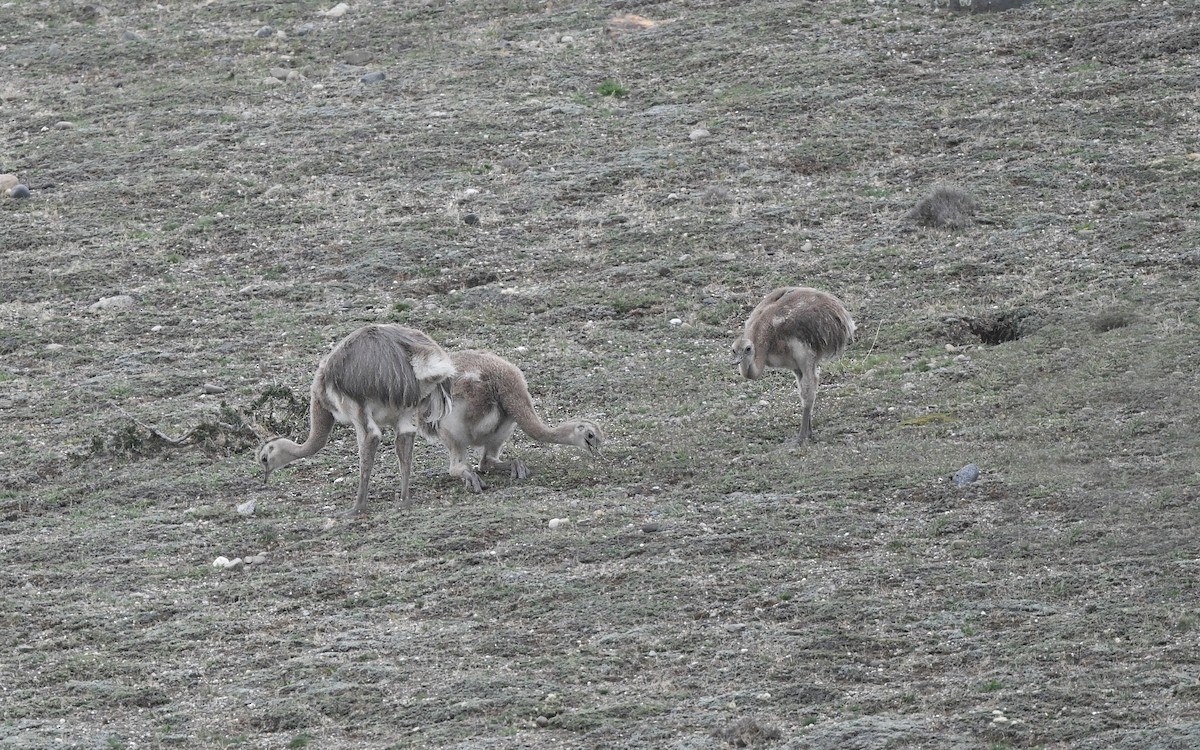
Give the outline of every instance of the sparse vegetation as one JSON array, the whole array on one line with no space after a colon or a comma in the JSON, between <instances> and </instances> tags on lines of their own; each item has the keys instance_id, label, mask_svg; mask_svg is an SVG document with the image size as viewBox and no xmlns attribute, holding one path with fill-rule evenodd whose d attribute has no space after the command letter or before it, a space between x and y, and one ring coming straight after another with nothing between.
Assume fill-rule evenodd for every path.
<instances>
[{"instance_id":1,"label":"sparse vegetation","mask_svg":"<svg viewBox=\"0 0 1200 750\"><path fill-rule=\"evenodd\" d=\"M249 748L652 747L1189 747L1195 735L1196 529L1194 424L1200 419L1200 223L1193 102L1200 58L1183 4L1041 2L988 15L921 2L778 4L354 3L341 19L319 15L330 3L103 3L48 0L0 4L1 171L29 181L29 199L0 198L0 625L0 746ZM251 455L261 432L303 436L316 361L356 326L393 319L426 331L447 349L493 349L524 369L540 414L602 422L607 444L598 460L516 437L532 475L518 484L501 475L469 499L436 446L417 441L412 509L397 509L398 462L385 439L366 519L342 519L358 471L352 430L335 429L327 449L264 483ZM814 444L780 445L803 419L791 374L740 380L729 347L753 305L772 287L802 284L835 292L858 322L856 343L822 370ZM905 214L937 184L960 184L980 205L955 231L919 227ZM99 298L134 296L133 309L92 310ZM950 477L972 462L983 479L960 487ZM276 67L303 71L303 81L264 82ZM359 83L364 69L387 71L383 86ZM606 15L650 17L617 26Z\"/></svg>"},{"instance_id":2,"label":"sparse vegetation","mask_svg":"<svg viewBox=\"0 0 1200 750\"><path fill-rule=\"evenodd\" d=\"M597 93L603 97L612 97L621 98L627 96L629 92L628 88L614 79L606 79L599 84L597 88Z\"/></svg>"}]
</instances>

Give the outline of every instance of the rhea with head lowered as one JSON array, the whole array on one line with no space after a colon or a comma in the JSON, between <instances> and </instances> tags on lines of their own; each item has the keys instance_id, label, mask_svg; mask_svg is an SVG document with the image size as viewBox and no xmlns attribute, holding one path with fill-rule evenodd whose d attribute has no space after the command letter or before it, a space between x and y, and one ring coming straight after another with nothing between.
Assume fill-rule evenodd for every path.
<instances>
[{"instance_id":1,"label":"rhea with head lowered","mask_svg":"<svg viewBox=\"0 0 1200 750\"><path fill-rule=\"evenodd\" d=\"M400 466L400 495L403 507L408 505L414 435L422 426L435 425L451 411L450 384L456 369L447 354L423 332L394 324L363 326L346 337L320 362L311 388L310 433L302 445L281 436L267 441L257 450L256 461L265 469L264 482L272 471L314 454L325 445L335 422L352 425L356 432L360 463L358 494L351 513L360 514L366 510L370 477L384 429L393 429L396 434L396 452Z\"/></svg>"},{"instance_id":2,"label":"rhea with head lowered","mask_svg":"<svg viewBox=\"0 0 1200 750\"><path fill-rule=\"evenodd\" d=\"M422 432L428 439L442 443L450 454L449 474L461 478L468 491L479 493L485 487L468 460L471 448L483 448L478 472L507 471L512 479L525 479L528 475L527 465L519 458L501 462L500 453L518 425L527 436L538 442L573 445L593 457L599 456L603 443L602 433L596 424L587 420L569 421L557 426L549 426L536 414L524 375L515 365L494 354L478 351L464 351L450 354L456 370L452 388L452 409L436 426L422 426Z\"/></svg>"},{"instance_id":3,"label":"rhea with head lowered","mask_svg":"<svg viewBox=\"0 0 1200 750\"><path fill-rule=\"evenodd\" d=\"M752 311L743 333L733 343L733 358L742 375L748 379L760 379L768 368L786 369L795 372L803 413L801 428L795 439L799 444L811 439L812 412L817 394L819 363L842 352L853 338L855 323L841 302L831 294L807 287L783 287L770 292Z\"/></svg>"}]
</instances>

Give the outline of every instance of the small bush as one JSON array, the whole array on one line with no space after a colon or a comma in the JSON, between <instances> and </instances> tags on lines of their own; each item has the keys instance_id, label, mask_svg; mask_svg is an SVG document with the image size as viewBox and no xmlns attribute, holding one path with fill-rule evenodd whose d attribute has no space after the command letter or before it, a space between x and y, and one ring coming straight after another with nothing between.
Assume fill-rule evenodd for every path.
<instances>
[{"instance_id":1,"label":"small bush","mask_svg":"<svg viewBox=\"0 0 1200 750\"><path fill-rule=\"evenodd\" d=\"M619 98L627 96L629 92L627 87L612 79L606 79L598 85L597 92L602 96L610 96Z\"/></svg>"}]
</instances>

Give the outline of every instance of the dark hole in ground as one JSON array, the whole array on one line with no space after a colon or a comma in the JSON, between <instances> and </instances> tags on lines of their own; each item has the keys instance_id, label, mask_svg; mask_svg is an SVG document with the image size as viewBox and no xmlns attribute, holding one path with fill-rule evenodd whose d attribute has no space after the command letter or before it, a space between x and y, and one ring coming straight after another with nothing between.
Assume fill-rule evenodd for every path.
<instances>
[{"instance_id":1,"label":"dark hole in ground","mask_svg":"<svg viewBox=\"0 0 1200 750\"><path fill-rule=\"evenodd\" d=\"M956 316L944 318L940 332L945 339L957 346L979 342L990 346L1017 340L1039 328L1037 315L1031 310L1023 308L1000 311L982 316Z\"/></svg>"}]
</instances>

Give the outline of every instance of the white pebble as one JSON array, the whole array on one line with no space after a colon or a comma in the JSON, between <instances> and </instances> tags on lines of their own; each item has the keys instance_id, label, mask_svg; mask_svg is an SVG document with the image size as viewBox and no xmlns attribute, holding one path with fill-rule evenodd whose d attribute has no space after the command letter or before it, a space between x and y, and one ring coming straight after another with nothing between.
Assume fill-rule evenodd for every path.
<instances>
[{"instance_id":1,"label":"white pebble","mask_svg":"<svg viewBox=\"0 0 1200 750\"><path fill-rule=\"evenodd\" d=\"M710 135L709 131L703 128L694 128L689 134L689 138L694 141L700 140L706 138Z\"/></svg>"},{"instance_id":2,"label":"white pebble","mask_svg":"<svg viewBox=\"0 0 1200 750\"><path fill-rule=\"evenodd\" d=\"M569 523L569 519L565 518L552 518L548 524L550 529L555 529L559 528L564 525Z\"/></svg>"},{"instance_id":3,"label":"white pebble","mask_svg":"<svg viewBox=\"0 0 1200 750\"><path fill-rule=\"evenodd\" d=\"M681 325L683 321L679 318L672 318L669 322L671 326L676 327Z\"/></svg>"},{"instance_id":4,"label":"white pebble","mask_svg":"<svg viewBox=\"0 0 1200 750\"><path fill-rule=\"evenodd\" d=\"M350 6L346 2L341 2L329 9L318 13L318 15L330 18L338 18L343 16L350 10Z\"/></svg>"},{"instance_id":5,"label":"white pebble","mask_svg":"<svg viewBox=\"0 0 1200 750\"><path fill-rule=\"evenodd\" d=\"M237 512L242 515L249 516L254 513L256 500L252 499L237 506Z\"/></svg>"},{"instance_id":6,"label":"white pebble","mask_svg":"<svg viewBox=\"0 0 1200 750\"><path fill-rule=\"evenodd\" d=\"M266 561L267 557L266 553L262 552L252 556L248 556L243 560L247 564L260 564Z\"/></svg>"},{"instance_id":7,"label":"white pebble","mask_svg":"<svg viewBox=\"0 0 1200 750\"><path fill-rule=\"evenodd\" d=\"M212 564L215 567L219 567L223 568L228 567L230 561L227 557L223 556L219 556L215 558Z\"/></svg>"}]
</instances>

